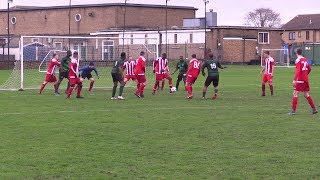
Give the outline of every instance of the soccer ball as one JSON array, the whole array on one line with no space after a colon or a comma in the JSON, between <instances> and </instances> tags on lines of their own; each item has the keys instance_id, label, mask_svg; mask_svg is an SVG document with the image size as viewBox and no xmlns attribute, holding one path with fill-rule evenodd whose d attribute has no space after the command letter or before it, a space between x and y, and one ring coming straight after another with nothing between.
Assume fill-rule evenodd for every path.
<instances>
[{"instance_id":1,"label":"soccer ball","mask_svg":"<svg viewBox=\"0 0 320 180\"><path fill-rule=\"evenodd\" d=\"M176 87L172 87L170 90L172 91L170 92L176 92L177 91Z\"/></svg>"}]
</instances>

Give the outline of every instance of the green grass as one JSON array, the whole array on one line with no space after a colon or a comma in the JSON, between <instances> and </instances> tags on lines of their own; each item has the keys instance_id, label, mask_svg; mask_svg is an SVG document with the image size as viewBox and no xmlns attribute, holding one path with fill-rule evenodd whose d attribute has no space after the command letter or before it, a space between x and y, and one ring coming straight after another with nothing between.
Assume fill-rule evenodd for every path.
<instances>
[{"instance_id":1,"label":"green grass","mask_svg":"<svg viewBox=\"0 0 320 180\"><path fill-rule=\"evenodd\" d=\"M294 69L278 68L275 75L275 96L260 97L260 82L259 67L249 66L232 66L221 72L220 95L216 101L200 99L204 77L199 78L195 86L195 100L185 100L186 93L182 91L173 94L163 91L154 96L150 95L154 77L150 77L145 99L137 99L133 94L133 88L125 88L126 101L110 101L110 90L97 89L94 93L90 94L84 90L85 99L81 100L76 99L66 100L64 96L54 97L50 85L41 96L36 95L37 91L12 92L0 91L0 179L110 179L114 178L127 179L286 179L318 179L320 175L320 122L319 115L311 116L311 110L302 95L299 102L298 115L291 117L287 115L290 109L292 89L291 84ZM320 85L317 75L320 68L315 67L311 76L312 93L316 103L320 101L318 92ZM10 72L0 70L0 82L5 80ZM208 97L213 93L211 88Z\"/></svg>"}]
</instances>

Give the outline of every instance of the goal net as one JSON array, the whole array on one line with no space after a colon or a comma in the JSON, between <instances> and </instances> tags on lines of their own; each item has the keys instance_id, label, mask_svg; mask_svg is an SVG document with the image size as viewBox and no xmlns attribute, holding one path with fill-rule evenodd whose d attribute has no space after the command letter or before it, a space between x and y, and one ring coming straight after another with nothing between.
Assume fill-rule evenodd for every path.
<instances>
[{"instance_id":1,"label":"goal net","mask_svg":"<svg viewBox=\"0 0 320 180\"><path fill-rule=\"evenodd\" d=\"M146 52L147 65L148 64L158 57L158 40L154 38L133 38L111 37L85 37L63 36L22 36L20 39L19 52L20 50L20 57L16 59L13 69L8 79L0 86L0 90L17 90L38 89L45 78L46 72L54 53L59 55L59 61L66 56L67 49L73 52L77 51L79 54L80 67L87 65L91 62L93 62L98 71L100 78L95 84L95 88L108 88L113 86L111 74L111 70L116 60L120 59L121 52L125 52L127 57L132 56L133 59L137 59L141 51ZM64 80L60 87L63 88L67 85L67 80ZM58 67L56 70L56 76L58 79ZM85 86L90 83L88 81L84 81ZM93 77L97 79L94 72L92 72ZM133 84L129 84L126 86L133 86Z\"/></svg>"},{"instance_id":2,"label":"goal net","mask_svg":"<svg viewBox=\"0 0 320 180\"><path fill-rule=\"evenodd\" d=\"M290 60L289 53L288 49L262 49L261 54L261 65L262 67L265 66L264 59L265 59L263 54L264 54L265 51L269 51L270 52L270 56L275 60L275 67L290 67Z\"/></svg>"}]
</instances>

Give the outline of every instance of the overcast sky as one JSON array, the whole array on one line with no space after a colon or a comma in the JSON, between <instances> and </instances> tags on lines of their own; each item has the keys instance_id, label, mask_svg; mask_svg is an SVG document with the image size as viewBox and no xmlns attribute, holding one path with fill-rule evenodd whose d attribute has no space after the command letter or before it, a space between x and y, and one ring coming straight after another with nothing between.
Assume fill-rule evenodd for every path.
<instances>
[{"instance_id":1,"label":"overcast sky","mask_svg":"<svg viewBox=\"0 0 320 180\"><path fill-rule=\"evenodd\" d=\"M242 25L245 23L244 16L250 11L256 8L264 7L266 8L270 8L281 14L282 23L285 23L294 17L298 14L307 14L320 13L320 0L210 0L208 5L208 9L214 9L214 11L218 12L218 25ZM11 5L47 6L62 5L68 5L70 0L13 0L14 3ZM171 5L175 5L192 6L198 8L197 17L204 17L204 5L203 0L170 0L169 3ZM124 0L72 0L72 4L79 4L102 3L115 3L124 2ZM153 4L165 4L165 0L128 0L128 3ZM6 4L7 0L0 0L0 8L6 8Z\"/></svg>"}]
</instances>

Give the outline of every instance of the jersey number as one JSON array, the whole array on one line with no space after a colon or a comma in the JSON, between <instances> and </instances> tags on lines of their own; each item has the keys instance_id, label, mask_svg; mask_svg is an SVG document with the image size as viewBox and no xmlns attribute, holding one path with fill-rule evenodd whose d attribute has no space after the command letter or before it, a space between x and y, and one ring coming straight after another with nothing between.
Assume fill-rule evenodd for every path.
<instances>
[{"instance_id":1,"label":"jersey number","mask_svg":"<svg viewBox=\"0 0 320 180\"><path fill-rule=\"evenodd\" d=\"M302 71L307 71L309 69L307 68L308 62L302 62L303 66Z\"/></svg>"},{"instance_id":2,"label":"jersey number","mask_svg":"<svg viewBox=\"0 0 320 180\"><path fill-rule=\"evenodd\" d=\"M212 69L216 69L217 68L216 63L212 63L214 64L210 64L211 68Z\"/></svg>"},{"instance_id":3,"label":"jersey number","mask_svg":"<svg viewBox=\"0 0 320 180\"><path fill-rule=\"evenodd\" d=\"M199 63L197 62L194 63L194 68L196 69L200 69L200 61Z\"/></svg>"}]
</instances>

